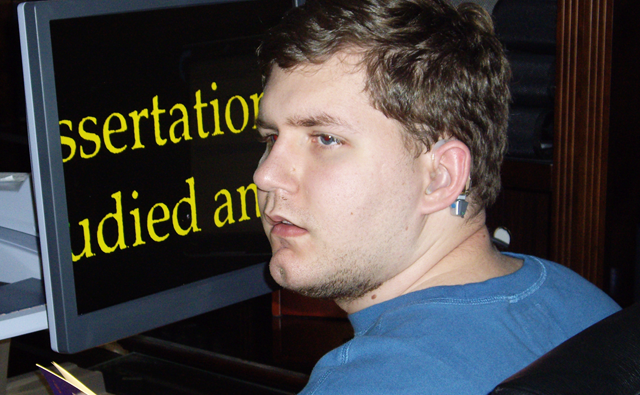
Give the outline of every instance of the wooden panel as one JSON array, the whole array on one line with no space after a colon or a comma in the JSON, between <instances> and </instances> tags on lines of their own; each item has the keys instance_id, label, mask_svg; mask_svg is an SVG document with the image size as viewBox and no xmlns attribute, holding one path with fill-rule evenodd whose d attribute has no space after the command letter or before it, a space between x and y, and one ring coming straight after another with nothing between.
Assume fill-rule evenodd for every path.
<instances>
[{"instance_id":1,"label":"wooden panel","mask_svg":"<svg viewBox=\"0 0 640 395\"><path fill-rule=\"evenodd\" d=\"M551 250L553 259L570 267L597 285L602 286L604 270L603 265L608 141L612 16L613 0L558 0L557 63L557 81L553 177L552 228Z\"/></svg>"},{"instance_id":2,"label":"wooden panel","mask_svg":"<svg viewBox=\"0 0 640 395\"><path fill-rule=\"evenodd\" d=\"M302 316L317 317L340 318L347 318L346 312L339 308L334 301L307 297L288 290L282 290L274 291L272 295L272 314L274 317L285 316Z\"/></svg>"}]
</instances>

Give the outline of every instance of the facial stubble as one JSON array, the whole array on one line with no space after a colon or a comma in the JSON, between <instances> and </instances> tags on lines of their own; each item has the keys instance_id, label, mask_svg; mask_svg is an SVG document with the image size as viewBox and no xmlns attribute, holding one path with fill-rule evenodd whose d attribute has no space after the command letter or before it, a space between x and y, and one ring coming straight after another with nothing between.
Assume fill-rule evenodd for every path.
<instances>
[{"instance_id":1,"label":"facial stubble","mask_svg":"<svg viewBox=\"0 0 640 395\"><path fill-rule=\"evenodd\" d=\"M291 285L287 278L287 271L283 267L279 268L282 284L286 288L306 296L323 299L333 300L341 302L349 302L360 298L380 287L384 281L375 278L375 274L381 271L361 256L360 259L354 259L353 254L345 254L341 256L333 258L333 262L319 258L315 265L326 265L336 268L332 271L317 279L316 283L297 286Z\"/></svg>"}]
</instances>

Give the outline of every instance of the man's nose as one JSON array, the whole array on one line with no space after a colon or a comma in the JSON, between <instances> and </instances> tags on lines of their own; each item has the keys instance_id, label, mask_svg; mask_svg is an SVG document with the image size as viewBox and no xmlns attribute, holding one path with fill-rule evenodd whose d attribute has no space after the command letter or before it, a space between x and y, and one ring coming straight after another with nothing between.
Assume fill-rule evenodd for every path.
<instances>
[{"instance_id":1,"label":"man's nose","mask_svg":"<svg viewBox=\"0 0 640 395\"><path fill-rule=\"evenodd\" d=\"M269 151L263 157L253 176L254 182L260 190L267 192L272 192L278 190L289 193L296 193L298 186L298 179L300 170L299 166L299 154L294 142L284 137L279 137L273 144Z\"/></svg>"}]
</instances>

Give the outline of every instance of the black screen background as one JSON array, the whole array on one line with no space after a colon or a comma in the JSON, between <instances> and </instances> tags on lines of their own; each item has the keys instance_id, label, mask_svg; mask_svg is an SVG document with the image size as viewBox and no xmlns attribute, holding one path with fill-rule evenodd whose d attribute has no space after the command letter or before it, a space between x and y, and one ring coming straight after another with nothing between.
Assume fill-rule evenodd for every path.
<instances>
[{"instance_id":1,"label":"black screen background","mask_svg":"<svg viewBox=\"0 0 640 395\"><path fill-rule=\"evenodd\" d=\"M255 213L253 193L247 193L247 211L252 220L239 222L240 207L237 189L252 183L252 174L263 150L253 129L253 106L249 96L262 91L255 55L260 33L279 19L292 2L271 0L219 4L51 21L51 30L59 120L72 120L73 132L62 126L61 133L75 139L77 146L75 157L63 165L73 254L80 254L85 243L80 220L89 219L93 257L83 258L73 264L78 314L83 314L268 260L270 249ZM164 242L153 242L146 232L146 215L155 203L164 203L171 211L179 200L190 195L186 179L194 177L199 232L180 237L173 230L171 220L154 226L159 235L170 234ZM155 142L152 116L141 121L140 138L146 148L133 150L133 127L128 114L133 111L152 110L152 99L156 96L165 113L160 115L162 136L167 139L169 127L179 117L168 113L175 103L183 103L189 111L190 140L158 146ZM115 111L127 118L129 130L111 136L115 147L129 147L119 155L108 152L103 141L100 152L91 159L80 158L80 145L90 154L96 145L78 137L78 122L87 116L96 117L97 125L87 123L86 129L102 137L102 122ZM106 254L99 249L96 237L98 224L108 213L114 213L116 204L111 195L121 191L125 242L129 248ZM196 90L201 90L203 104L218 98L222 136L198 137L195 104ZM241 95L249 105L249 124L240 134L231 133L225 125L225 107L229 98ZM215 193L224 188L232 194L235 223L218 228L213 221L214 210L226 200L214 200ZM139 208L144 245L134 246L134 221L130 211ZM108 245L115 245L117 238L116 220L107 219L103 234ZM212 104L202 109L205 131L214 132ZM231 107L234 125L241 126L243 117L237 100ZM189 225L189 205L183 204L179 213L184 229ZM69 156L70 150L63 145L63 157ZM210 88L213 81L218 85L215 92ZM139 194L136 200L132 196L133 190Z\"/></svg>"}]
</instances>

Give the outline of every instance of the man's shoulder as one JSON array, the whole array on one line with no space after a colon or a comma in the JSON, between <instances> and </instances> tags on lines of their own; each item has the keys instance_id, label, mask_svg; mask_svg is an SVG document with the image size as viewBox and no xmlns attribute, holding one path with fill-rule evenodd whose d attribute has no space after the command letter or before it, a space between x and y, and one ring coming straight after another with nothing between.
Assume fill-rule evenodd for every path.
<instances>
[{"instance_id":1,"label":"man's shoulder","mask_svg":"<svg viewBox=\"0 0 640 395\"><path fill-rule=\"evenodd\" d=\"M563 326L570 336L605 318L620 309L619 305L604 292L593 284L569 268L560 264L539 258L528 256L524 256L528 261L543 266L546 273L545 279L538 292L532 295L532 303L549 315L549 319Z\"/></svg>"},{"instance_id":2,"label":"man's shoulder","mask_svg":"<svg viewBox=\"0 0 640 395\"><path fill-rule=\"evenodd\" d=\"M532 264L541 266L545 273L545 278L537 294L532 297L541 299L547 305L565 312L571 317L582 318L583 314L588 314L590 321L598 321L620 309L617 303L610 298L606 293L566 266L545 259L524 255L519 256L525 259L525 264Z\"/></svg>"}]
</instances>

